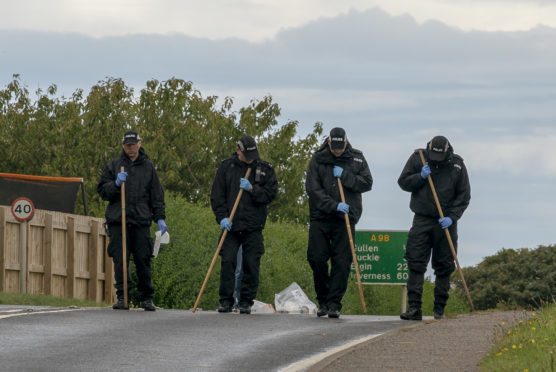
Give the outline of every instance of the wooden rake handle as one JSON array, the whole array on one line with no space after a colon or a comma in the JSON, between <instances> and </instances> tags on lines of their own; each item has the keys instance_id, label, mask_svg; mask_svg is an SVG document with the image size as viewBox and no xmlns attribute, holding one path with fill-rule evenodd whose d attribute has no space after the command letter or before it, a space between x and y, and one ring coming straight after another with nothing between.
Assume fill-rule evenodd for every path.
<instances>
[{"instance_id":1,"label":"wooden rake handle","mask_svg":"<svg viewBox=\"0 0 556 372\"><path fill-rule=\"evenodd\" d=\"M122 238L122 257L123 277L124 305L127 309L128 305L127 277L127 262L126 239L126 219L125 196L125 180L121 185L121 210L122 232L121 234ZM122 165L119 171L124 172L124 168Z\"/></svg>"},{"instance_id":2,"label":"wooden rake handle","mask_svg":"<svg viewBox=\"0 0 556 372\"><path fill-rule=\"evenodd\" d=\"M363 292L358 263L357 261L352 233L348 215L346 212L344 215L350 246L352 257L355 268L358 287L360 297L363 311L363 313L367 313ZM337 178L338 185L340 192L342 202L345 203L345 198L342 184L340 178Z\"/></svg>"},{"instance_id":3,"label":"wooden rake handle","mask_svg":"<svg viewBox=\"0 0 556 372\"><path fill-rule=\"evenodd\" d=\"M211 263L208 270L201 288L196 300L193 309L192 307L192 312L196 312L197 307L200 301L200 299L203 293L218 256L227 235L228 231L227 229L224 229L216 251L214 255ZM230 215L229 220L230 224L232 221L234 216L240 200L242 196L244 189L240 188L239 192L237 196ZM251 172L251 168L248 168L244 178L248 179Z\"/></svg>"}]
</instances>

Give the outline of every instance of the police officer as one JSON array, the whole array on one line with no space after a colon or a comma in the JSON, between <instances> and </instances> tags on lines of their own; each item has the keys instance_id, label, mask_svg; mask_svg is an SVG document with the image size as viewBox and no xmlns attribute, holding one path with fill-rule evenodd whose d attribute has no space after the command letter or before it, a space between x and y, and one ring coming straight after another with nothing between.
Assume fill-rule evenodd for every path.
<instances>
[{"instance_id":1,"label":"police officer","mask_svg":"<svg viewBox=\"0 0 556 372\"><path fill-rule=\"evenodd\" d=\"M219 289L220 305L217 312L226 313L233 311L234 297L233 299L238 248L242 245L242 265L243 275L241 279L240 289L239 310L241 314L250 314L258 289L259 279L260 259L264 252L264 248L262 231L265 225L267 214L267 205L275 198L278 188L277 179L273 167L268 163L260 159L256 142L252 136L244 135L238 142L233 155L222 162L217 171L214 180L211 193L211 206L222 231L227 228L228 232L220 252L221 258L220 285ZM244 190L232 221L230 223L229 218L240 188ZM244 178L248 168L252 169L248 179Z\"/></svg>"},{"instance_id":2,"label":"police officer","mask_svg":"<svg viewBox=\"0 0 556 372\"><path fill-rule=\"evenodd\" d=\"M122 246L121 183L126 182L125 196L126 218L126 246L127 250L126 265L129 261L129 253L133 255L138 281L137 286L139 293L140 306L146 311L155 311L153 299L154 288L152 284L151 257L153 250L153 241L150 235L151 222L156 221L162 234L166 233L164 193L155 168L141 145L141 139L138 133L134 131L127 131L123 137L121 146L123 150L120 156L107 164L104 168L96 190L102 199L109 202L105 214L110 240L108 248L108 255L113 258L116 285L117 302L113 305L113 309L127 309L124 303ZM128 288L132 288L128 270ZM120 171L123 165L124 171Z\"/></svg>"},{"instance_id":3,"label":"police officer","mask_svg":"<svg viewBox=\"0 0 556 372\"><path fill-rule=\"evenodd\" d=\"M336 127L332 129L329 136L313 155L307 172L306 191L309 197L310 221L307 258L313 272L314 284L319 306L316 315L320 317L326 315L330 318L339 318L342 305L341 302L346 290L352 259L348 234L344 214L348 213L353 237L355 234L355 226L362 213L362 193L371 190L373 180L367 163L361 151L355 149L349 144L344 129ZM337 178L341 180L345 196L345 203L341 202L341 198ZM328 265L329 259L331 263L330 273Z\"/></svg>"},{"instance_id":4,"label":"police officer","mask_svg":"<svg viewBox=\"0 0 556 372\"><path fill-rule=\"evenodd\" d=\"M444 310L449 296L450 276L455 269L454 259L444 229L448 228L455 247L457 249L457 222L461 217L470 202L470 186L467 171L462 158L454 153L452 145L445 136L435 136L422 151L427 162L423 167L418 149L410 156L398 180L399 186L405 191L411 192L410 209L415 213L412 226L409 232L405 256L410 271L407 284L409 305L408 311L399 315L402 320L422 320L421 301L425 273L432 252L432 267L435 274L434 305L434 319L444 318ZM428 180L431 175L445 218L440 217Z\"/></svg>"}]
</instances>

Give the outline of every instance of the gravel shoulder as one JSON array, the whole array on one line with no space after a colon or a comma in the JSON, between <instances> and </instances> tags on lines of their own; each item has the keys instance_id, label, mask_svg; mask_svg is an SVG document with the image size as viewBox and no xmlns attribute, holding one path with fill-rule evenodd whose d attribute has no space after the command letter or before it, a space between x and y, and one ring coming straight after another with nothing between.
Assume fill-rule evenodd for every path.
<instances>
[{"instance_id":1,"label":"gravel shoulder","mask_svg":"<svg viewBox=\"0 0 556 372\"><path fill-rule=\"evenodd\" d=\"M312 372L321 371L326 372L349 371L479 371L477 365L507 328L526 318L528 314L522 311L497 311L495 312L482 312L448 318L441 320L425 320L421 322L406 321L408 326L375 338L327 358L307 370Z\"/></svg>"}]
</instances>

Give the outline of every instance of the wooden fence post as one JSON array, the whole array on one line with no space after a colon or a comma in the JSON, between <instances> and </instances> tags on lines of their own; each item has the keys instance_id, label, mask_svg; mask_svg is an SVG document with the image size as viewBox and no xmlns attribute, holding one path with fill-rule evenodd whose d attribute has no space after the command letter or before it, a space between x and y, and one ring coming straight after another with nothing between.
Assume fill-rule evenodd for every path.
<instances>
[{"instance_id":1,"label":"wooden fence post","mask_svg":"<svg viewBox=\"0 0 556 372\"><path fill-rule=\"evenodd\" d=\"M44 271L43 284L44 288L43 291L45 295L52 295L52 255L53 233L53 217L51 213L46 213L45 216L44 239Z\"/></svg>"},{"instance_id":2,"label":"wooden fence post","mask_svg":"<svg viewBox=\"0 0 556 372\"><path fill-rule=\"evenodd\" d=\"M98 257L99 235L99 222L95 220L91 220L91 229L89 243L89 297L92 301L97 301L98 273Z\"/></svg>"},{"instance_id":3,"label":"wooden fence post","mask_svg":"<svg viewBox=\"0 0 556 372\"><path fill-rule=\"evenodd\" d=\"M103 255L105 262L105 268L104 297L104 301L108 303L112 303L114 295L114 272L113 261L111 257L110 258L107 252L110 238L106 233L104 243L104 250Z\"/></svg>"},{"instance_id":4,"label":"wooden fence post","mask_svg":"<svg viewBox=\"0 0 556 372\"><path fill-rule=\"evenodd\" d=\"M6 218L7 208L0 208L0 292L5 291L5 255L6 233Z\"/></svg>"},{"instance_id":5,"label":"wooden fence post","mask_svg":"<svg viewBox=\"0 0 556 372\"><path fill-rule=\"evenodd\" d=\"M27 294L27 283L28 271L29 271L27 255L28 245L28 221L19 222L19 244L20 242L19 251L19 293Z\"/></svg>"},{"instance_id":6,"label":"wooden fence post","mask_svg":"<svg viewBox=\"0 0 556 372\"><path fill-rule=\"evenodd\" d=\"M75 290L75 247L76 243L75 218L68 216L67 219L67 247L66 266L67 270L66 277L66 297L73 298L75 295L74 288Z\"/></svg>"}]
</instances>

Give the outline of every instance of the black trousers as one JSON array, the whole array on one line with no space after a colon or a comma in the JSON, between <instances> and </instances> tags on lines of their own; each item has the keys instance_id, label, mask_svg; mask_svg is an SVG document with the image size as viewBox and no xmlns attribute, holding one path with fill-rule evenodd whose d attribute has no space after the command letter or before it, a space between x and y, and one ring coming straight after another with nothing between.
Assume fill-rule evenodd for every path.
<instances>
[{"instance_id":1,"label":"black trousers","mask_svg":"<svg viewBox=\"0 0 556 372\"><path fill-rule=\"evenodd\" d=\"M131 253L135 264L138 281L137 286L140 301L151 299L153 298L154 289L152 282L151 258L153 251L153 240L150 236L150 226L141 226L128 224L126 231L126 248L127 258L126 263L129 268L129 260ZM123 298L124 294L123 285L123 268L122 245L122 229L121 224L109 224L110 236L110 242L108 248L108 254L113 260L114 266L116 294L118 298ZM128 269L127 281L129 293L133 285L130 278Z\"/></svg>"},{"instance_id":2,"label":"black trousers","mask_svg":"<svg viewBox=\"0 0 556 372\"><path fill-rule=\"evenodd\" d=\"M241 279L240 290L240 297L239 302L253 305L258 289L259 283L260 261L264 251L263 235L261 230L255 231L241 231L239 232L229 231L223 244L220 252L221 260L220 281L219 294L221 304L233 304L234 300L233 296L235 284L235 271L237 263L237 255L240 244L242 247L242 265L243 275Z\"/></svg>"},{"instance_id":3,"label":"black trousers","mask_svg":"<svg viewBox=\"0 0 556 372\"><path fill-rule=\"evenodd\" d=\"M329 221L310 221L307 258L312 269L315 289L319 305L326 305L330 308L334 308L341 309L341 302L347 288L348 280L351 267L352 259L349 240L345 220L336 219ZM352 232L352 236L355 236L355 231L354 224L350 224ZM330 271L328 262L330 259Z\"/></svg>"},{"instance_id":4,"label":"black trousers","mask_svg":"<svg viewBox=\"0 0 556 372\"><path fill-rule=\"evenodd\" d=\"M409 232L406 248L406 252L404 257L407 261L410 272L407 284L408 296L410 307L421 307L424 276L428 263L432 256L431 265L434 271L435 276L434 305L436 309L443 309L446 304L449 297L450 280L450 276L455 269L454 259L450 249L446 234L438 222L438 219L418 215L414 215L413 224ZM457 224L455 221L449 228L454 247L457 252Z\"/></svg>"}]
</instances>

